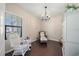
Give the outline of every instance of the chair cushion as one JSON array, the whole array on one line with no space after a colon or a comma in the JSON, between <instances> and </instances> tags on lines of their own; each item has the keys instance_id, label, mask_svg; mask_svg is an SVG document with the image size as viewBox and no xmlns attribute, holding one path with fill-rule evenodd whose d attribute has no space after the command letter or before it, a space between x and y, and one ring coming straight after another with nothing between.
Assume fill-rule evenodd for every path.
<instances>
[{"instance_id":1,"label":"chair cushion","mask_svg":"<svg viewBox=\"0 0 79 59\"><path fill-rule=\"evenodd\" d=\"M40 40L43 41L47 41L47 38L45 37L41 37Z\"/></svg>"}]
</instances>

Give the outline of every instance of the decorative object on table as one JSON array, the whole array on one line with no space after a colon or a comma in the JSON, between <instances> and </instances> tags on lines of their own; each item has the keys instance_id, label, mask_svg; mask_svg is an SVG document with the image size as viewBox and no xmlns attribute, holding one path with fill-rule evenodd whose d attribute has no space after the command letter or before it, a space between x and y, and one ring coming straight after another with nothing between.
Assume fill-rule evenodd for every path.
<instances>
[{"instance_id":1,"label":"decorative object on table","mask_svg":"<svg viewBox=\"0 0 79 59\"><path fill-rule=\"evenodd\" d=\"M47 43L48 39L47 38L46 32L44 31L40 31L39 34L40 43Z\"/></svg>"},{"instance_id":2,"label":"decorative object on table","mask_svg":"<svg viewBox=\"0 0 79 59\"><path fill-rule=\"evenodd\" d=\"M27 39L29 39L31 38L27 36Z\"/></svg>"}]
</instances>

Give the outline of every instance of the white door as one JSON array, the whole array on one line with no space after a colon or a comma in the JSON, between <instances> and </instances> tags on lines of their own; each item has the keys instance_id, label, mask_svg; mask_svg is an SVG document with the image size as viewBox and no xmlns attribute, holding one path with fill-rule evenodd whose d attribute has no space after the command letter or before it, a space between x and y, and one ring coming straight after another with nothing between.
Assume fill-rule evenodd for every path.
<instances>
[{"instance_id":1,"label":"white door","mask_svg":"<svg viewBox=\"0 0 79 59\"><path fill-rule=\"evenodd\" d=\"M67 21L67 41L70 41L75 43L79 43L79 12L75 11L73 14L73 12L69 15L66 17L68 18Z\"/></svg>"},{"instance_id":2,"label":"white door","mask_svg":"<svg viewBox=\"0 0 79 59\"><path fill-rule=\"evenodd\" d=\"M64 31L64 55L70 56L74 56L79 55L79 9L78 11L76 10L71 12L70 12L66 14L65 18L66 22L65 25L66 23L66 27L64 24L65 27L63 28L67 31Z\"/></svg>"},{"instance_id":3,"label":"white door","mask_svg":"<svg viewBox=\"0 0 79 59\"><path fill-rule=\"evenodd\" d=\"M4 40L5 36L4 25L4 21L5 9L5 4L4 3L0 3L0 56L4 56L5 54L5 38Z\"/></svg>"}]
</instances>

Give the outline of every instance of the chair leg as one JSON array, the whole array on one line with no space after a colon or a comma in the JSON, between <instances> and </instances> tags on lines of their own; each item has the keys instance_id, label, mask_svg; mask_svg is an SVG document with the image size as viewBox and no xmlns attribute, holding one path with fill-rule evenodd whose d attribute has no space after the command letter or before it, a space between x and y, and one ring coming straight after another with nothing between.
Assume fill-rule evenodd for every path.
<instances>
[{"instance_id":1,"label":"chair leg","mask_svg":"<svg viewBox=\"0 0 79 59\"><path fill-rule=\"evenodd\" d=\"M22 56L24 56L24 53L22 53Z\"/></svg>"},{"instance_id":2,"label":"chair leg","mask_svg":"<svg viewBox=\"0 0 79 59\"><path fill-rule=\"evenodd\" d=\"M14 55L14 51L12 55L13 57Z\"/></svg>"},{"instance_id":3,"label":"chair leg","mask_svg":"<svg viewBox=\"0 0 79 59\"><path fill-rule=\"evenodd\" d=\"M28 50L30 51L32 49L29 48Z\"/></svg>"},{"instance_id":4,"label":"chair leg","mask_svg":"<svg viewBox=\"0 0 79 59\"><path fill-rule=\"evenodd\" d=\"M23 50L22 51L22 56L26 55L25 54Z\"/></svg>"}]
</instances>

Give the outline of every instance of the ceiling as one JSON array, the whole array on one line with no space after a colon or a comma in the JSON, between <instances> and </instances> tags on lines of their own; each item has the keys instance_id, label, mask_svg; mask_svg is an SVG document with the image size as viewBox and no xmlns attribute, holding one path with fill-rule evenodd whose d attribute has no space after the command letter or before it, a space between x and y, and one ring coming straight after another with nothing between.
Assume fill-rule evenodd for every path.
<instances>
[{"instance_id":1,"label":"ceiling","mask_svg":"<svg viewBox=\"0 0 79 59\"><path fill-rule=\"evenodd\" d=\"M44 15L44 10L45 12L44 6L47 6L47 14L50 16L61 14L63 14L65 10L65 5L67 4L61 3L18 3L19 7L20 6L34 15L40 18L40 17Z\"/></svg>"}]
</instances>

